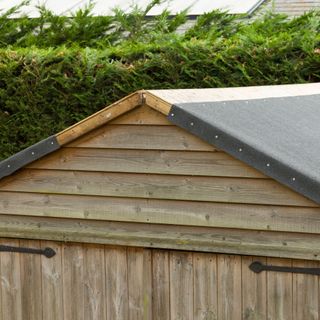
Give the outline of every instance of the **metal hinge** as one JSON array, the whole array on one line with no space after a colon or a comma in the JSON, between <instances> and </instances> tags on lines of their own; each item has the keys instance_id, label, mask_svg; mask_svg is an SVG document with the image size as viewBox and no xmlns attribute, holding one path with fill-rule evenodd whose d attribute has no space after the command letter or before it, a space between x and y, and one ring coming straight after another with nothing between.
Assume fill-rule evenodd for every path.
<instances>
[{"instance_id":1,"label":"metal hinge","mask_svg":"<svg viewBox=\"0 0 320 320\"><path fill-rule=\"evenodd\" d=\"M31 253L32 254L40 254L45 256L48 258L49 258L53 257L56 253L52 248L38 249L33 248L17 247L2 245L0 245L0 253L1 251L10 252Z\"/></svg>"},{"instance_id":2,"label":"metal hinge","mask_svg":"<svg viewBox=\"0 0 320 320\"><path fill-rule=\"evenodd\" d=\"M311 268L297 267L277 266L275 266L265 265L260 262L256 261L249 266L250 270L251 270L256 273L259 273L263 271L271 271L282 272L299 273L316 275L320 275L320 268Z\"/></svg>"}]
</instances>

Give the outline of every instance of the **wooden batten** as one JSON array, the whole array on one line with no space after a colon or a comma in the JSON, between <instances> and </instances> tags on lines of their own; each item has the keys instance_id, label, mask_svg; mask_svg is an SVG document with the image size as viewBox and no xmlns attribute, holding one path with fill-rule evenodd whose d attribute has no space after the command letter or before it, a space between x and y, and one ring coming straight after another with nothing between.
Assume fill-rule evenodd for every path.
<instances>
[{"instance_id":1,"label":"wooden batten","mask_svg":"<svg viewBox=\"0 0 320 320\"><path fill-rule=\"evenodd\" d=\"M131 246L140 247L183 250L205 252L214 252L275 257L291 258L311 260L320 260L320 235L293 233L275 233L275 232L218 228L193 227L170 225L140 224L123 222L95 221L90 221L74 219L49 219L37 217L7 216L0 214L0 237L13 237L29 239L47 240L88 243Z\"/></svg>"},{"instance_id":2,"label":"wooden batten","mask_svg":"<svg viewBox=\"0 0 320 320\"><path fill-rule=\"evenodd\" d=\"M130 95L100 111L70 127L61 132L56 135L57 140L60 145L64 145L89 132L125 113L133 109L142 104L142 92L136 92Z\"/></svg>"}]
</instances>

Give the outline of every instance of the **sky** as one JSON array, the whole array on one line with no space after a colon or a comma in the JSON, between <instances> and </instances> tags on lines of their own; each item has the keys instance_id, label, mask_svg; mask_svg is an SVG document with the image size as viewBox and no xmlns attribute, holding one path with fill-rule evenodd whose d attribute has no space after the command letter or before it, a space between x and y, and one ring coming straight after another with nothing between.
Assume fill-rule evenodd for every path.
<instances>
[{"instance_id":1,"label":"sky","mask_svg":"<svg viewBox=\"0 0 320 320\"><path fill-rule=\"evenodd\" d=\"M190 7L189 12L190 15L197 15L216 9L228 10L231 13L246 13L251 11L256 5L263 1L253 0L176 0L172 0L164 4L152 9L149 15L156 15L162 12L165 8L169 9L172 14L176 13ZM57 14L70 14L74 11L84 6L88 3L88 0L32 0L31 5L27 8L23 9L23 13L27 13L29 16L33 17L37 15L35 9L32 8L38 4L46 4L46 6ZM108 15L112 14L112 8L119 7L127 11L132 5L136 4L140 7L144 8L150 1L146 0L95 0L96 5L93 11L94 15ZM22 0L0 0L0 9L5 10L15 5L19 4Z\"/></svg>"}]
</instances>

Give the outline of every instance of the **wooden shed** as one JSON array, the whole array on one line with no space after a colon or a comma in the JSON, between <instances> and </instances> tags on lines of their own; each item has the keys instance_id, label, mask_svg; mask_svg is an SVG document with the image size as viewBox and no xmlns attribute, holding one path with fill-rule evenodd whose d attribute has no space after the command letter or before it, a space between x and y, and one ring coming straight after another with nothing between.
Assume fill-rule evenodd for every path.
<instances>
[{"instance_id":1,"label":"wooden shed","mask_svg":"<svg viewBox=\"0 0 320 320\"><path fill-rule=\"evenodd\" d=\"M320 84L305 84L257 87L185 90L156 90L136 92L67 129L5 160L0 163L0 320L108 320L192 320L317 320L320 314L319 269L320 249Z\"/></svg>"}]
</instances>

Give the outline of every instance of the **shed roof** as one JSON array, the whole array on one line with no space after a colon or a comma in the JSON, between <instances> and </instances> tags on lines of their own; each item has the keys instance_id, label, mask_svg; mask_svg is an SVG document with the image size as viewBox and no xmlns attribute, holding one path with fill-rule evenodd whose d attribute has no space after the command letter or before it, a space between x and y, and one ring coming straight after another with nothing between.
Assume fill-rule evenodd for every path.
<instances>
[{"instance_id":1,"label":"shed roof","mask_svg":"<svg viewBox=\"0 0 320 320\"><path fill-rule=\"evenodd\" d=\"M5 160L0 163L0 178L7 176L29 163L53 151L145 102L151 107L167 115L169 120L266 174L283 184L320 204L320 148L320 83L314 84L272 86L214 89L170 90L161 90L139 91L102 110L73 126Z\"/></svg>"}]
</instances>

